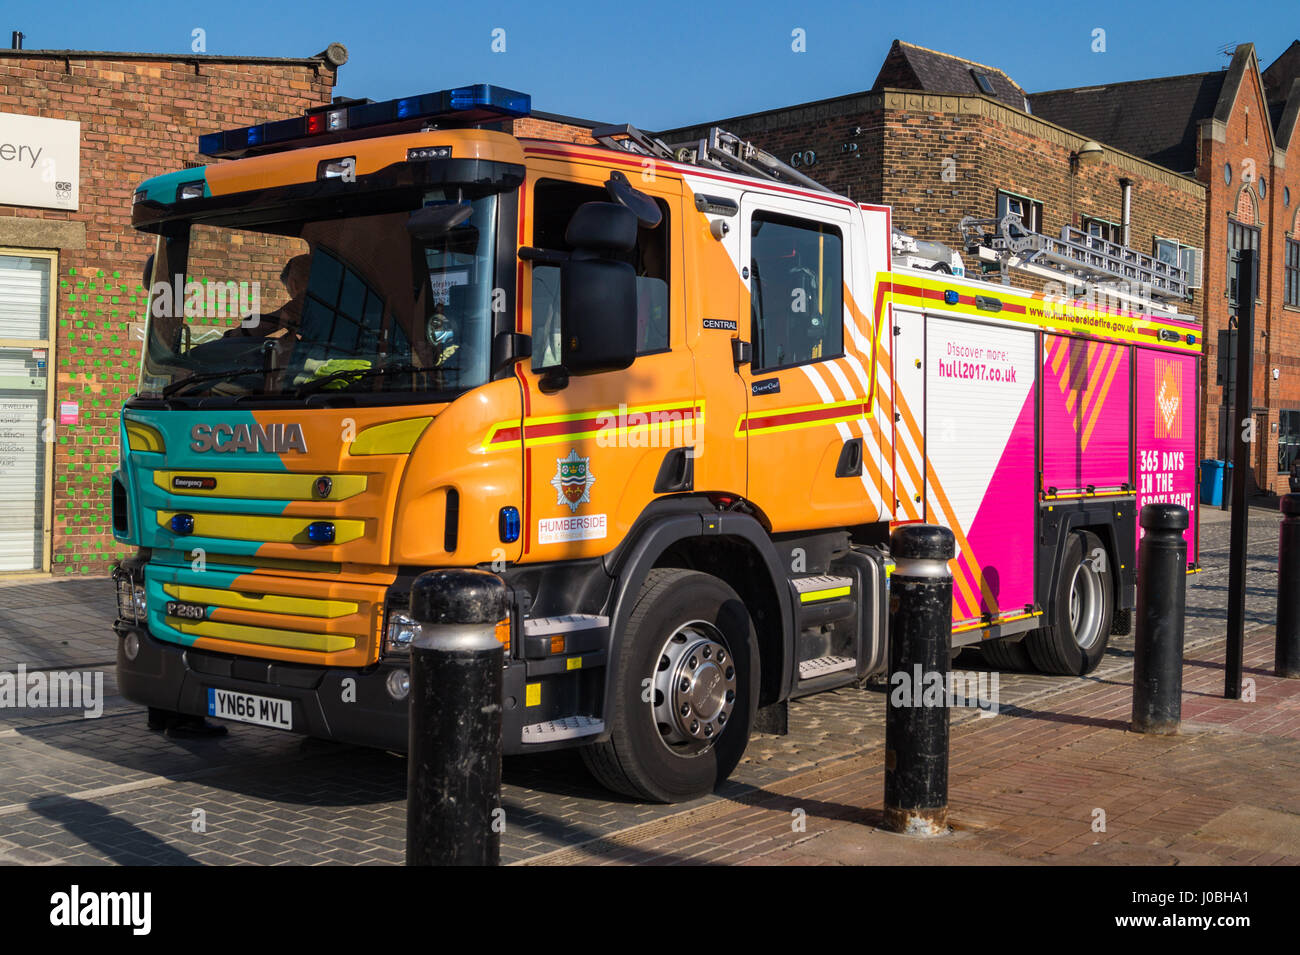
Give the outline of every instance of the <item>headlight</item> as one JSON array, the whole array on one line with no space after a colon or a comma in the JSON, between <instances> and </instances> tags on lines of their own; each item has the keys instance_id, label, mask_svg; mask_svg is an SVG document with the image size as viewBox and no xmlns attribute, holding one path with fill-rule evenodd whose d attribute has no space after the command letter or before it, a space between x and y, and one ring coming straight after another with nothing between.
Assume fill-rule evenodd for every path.
<instances>
[{"instance_id":1,"label":"headlight","mask_svg":"<svg viewBox=\"0 0 1300 955\"><path fill-rule=\"evenodd\" d=\"M385 638L385 655L409 655L411 644L415 636L419 631L419 625L406 610L391 610L388 615L388 620Z\"/></svg>"},{"instance_id":2,"label":"headlight","mask_svg":"<svg viewBox=\"0 0 1300 955\"><path fill-rule=\"evenodd\" d=\"M116 577L118 612L120 618L137 623L147 618L147 601L144 586L135 583L129 574L123 572Z\"/></svg>"}]
</instances>

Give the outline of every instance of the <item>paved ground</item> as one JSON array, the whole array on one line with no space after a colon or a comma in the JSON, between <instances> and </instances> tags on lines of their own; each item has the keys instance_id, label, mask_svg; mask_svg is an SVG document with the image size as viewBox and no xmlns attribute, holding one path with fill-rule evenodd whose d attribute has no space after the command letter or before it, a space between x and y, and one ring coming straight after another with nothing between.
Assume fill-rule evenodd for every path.
<instances>
[{"instance_id":1,"label":"paved ground","mask_svg":"<svg viewBox=\"0 0 1300 955\"><path fill-rule=\"evenodd\" d=\"M755 738L736 776L716 795L685 806L649 806L614 798L591 783L575 755L561 752L506 761L504 862L680 861L849 862L886 861L1142 861L1300 862L1297 786L1300 685L1270 677L1278 514L1252 511L1247 676L1255 680L1256 703L1221 702L1228 525L1208 510L1202 534L1202 572L1189 580L1183 736L1157 742L1125 732L1131 685L1131 638L1115 638L1100 669L1083 679L999 673L1000 715L984 720L973 710L955 710L951 794L954 835L922 844L875 831L880 807L884 698L880 688L846 689L793 703L789 736ZM405 761L390 754L318 742L239 724L222 740L179 740L147 731L140 708L119 698L113 681L112 590L105 578L0 582L0 671L44 667L103 674L104 714L93 721L69 711L0 709L0 862L50 864L398 863L403 855ZM1091 831L1096 808L1106 812L1106 833ZM799 809L804 829L791 828Z\"/></svg>"}]
</instances>

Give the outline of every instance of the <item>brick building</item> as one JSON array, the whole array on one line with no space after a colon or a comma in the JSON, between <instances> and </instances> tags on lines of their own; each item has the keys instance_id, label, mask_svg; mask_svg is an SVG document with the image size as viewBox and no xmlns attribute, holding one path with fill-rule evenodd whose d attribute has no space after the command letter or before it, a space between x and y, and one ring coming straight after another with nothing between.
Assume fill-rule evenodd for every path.
<instances>
[{"instance_id":1,"label":"brick building","mask_svg":"<svg viewBox=\"0 0 1300 955\"><path fill-rule=\"evenodd\" d=\"M0 572L102 573L120 555L110 533L109 481L118 459L118 413L136 384L144 302L141 269L154 241L130 228L132 192L142 179L198 163L197 133L291 117L330 101L347 50L334 43L322 54L298 59L36 50L0 50Z\"/></svg>"},{"instance_id":2,"label":"brick building","mask_svg":"<svg viewBox=\"0 0 1300 955\"><path fill-rule=\"evenodd\" d=\"M1124 183L1131 189L1129 245L1154 252L1157 238L1199 248L1204 236L1206 185L1103 140L1100 158L1094 164L1078 161L1089 138L1026 110L1030 97L1001 70L895 40L872 90L659 133L668 143L699 138L708 126L719 125L801 168L822 183L859 201L891 205L896 225L915 236L960 247L959 221L966 215L987 218L1013 210L1036 231L1055 235L1067 223L1118 242L1122 238ZM1198 291L1178 307L1186 314L1203 315L1203 296ZM967 270L978 275L978 260L966 255ZM1013 276L1014 284L1032 287L1039 283Z\"/></svg>"},{"instance_id":3,"label":"brick building","mask_svg":"<svg viewBox=\"0 0 1300 955\"><path fill-rule=\"evenodd\" d=\"M1248 247L1258 250L1259 272L1255 311L1256 330L1254 392L1255 448L1254 479L1261 488L1286 492L1286 472L1300 445L1300 170L1300 42L1296 42L1262 73L1253 43L1238 45L1226 70L1029 95L1034 113L1164 166L1204 185L1206 193L1206 217L1203 229L1206 362L1203 371L1201 413L1204 457L1229 458L1231 433L1225 426L1231 381L1219 365L1228 352L1230 320L1237 316L1237 274L1231 252Z\"/></svg>"}]
</instances>

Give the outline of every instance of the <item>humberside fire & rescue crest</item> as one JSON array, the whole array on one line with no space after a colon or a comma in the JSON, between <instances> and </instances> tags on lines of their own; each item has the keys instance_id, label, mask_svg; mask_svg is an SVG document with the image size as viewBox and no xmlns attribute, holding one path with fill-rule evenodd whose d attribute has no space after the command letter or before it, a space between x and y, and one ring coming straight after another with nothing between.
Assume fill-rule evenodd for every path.
<instances>
[{"instance_id":1,"label":"humberside fire & rescue crest","mask_svg":"<svg viewBox=\"0 0 1300 955\"><path fill-rule=\"evenodd\" d=\"M557 459L557 472L550 482L557 492L557 505L568 505L572 513L576 513L580 505L590 502L590 488L595 479L591 472L588 457L579 457L575 448L571 450L568 457Z\"/></svg>"}]
</instances>

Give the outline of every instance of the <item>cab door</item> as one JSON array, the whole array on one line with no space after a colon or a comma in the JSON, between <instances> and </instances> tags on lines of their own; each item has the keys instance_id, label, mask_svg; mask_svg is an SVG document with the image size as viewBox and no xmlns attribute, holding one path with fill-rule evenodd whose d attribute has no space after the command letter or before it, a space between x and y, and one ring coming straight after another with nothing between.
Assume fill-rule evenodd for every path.
<instances>
[{"instance_id":1,"label":"cab door","mask_svg":"<svg viewBox=\"0 0 1300 955\"><path fill-rule=\"evenodd\" d=\"M560 297L560 266L537 260L521 263L525 325L532 338L532 359L518 365L525 396L523 439L525 491L523 562L581 559L606 554L618 544L644 509L658 496L689 488L689 472L678 473L694 444L698 417L693 363L684 336L684 309L681 285L680 182L660 176L653 182L636 184L660 206L663 218L657 227L639 229L637 246L630 257L637 272L637 359L625 370L558 378ZM604 186L611 170L583 164L537 164L526 181L521 242L539 249L567 252L563 233L572 214L582 203L610 201Z\"/></svg>"},{"instance_id":2,"label":"cab door","mask_svg":"<svg viewBox=\"0 0 1300 955\"><path fill-rule=\"evenodd\" d=\"M737 324L750 344L750 361L740 366L747 402L746 412L737 425L736 436L747 440L748 498L766 514L775 533L855 524L870 519L870 480L863 459L869 432L870 355L865 363L855 347L860 335L845 326L853 320L846 305L853 268L852 209L751 192L742 198L740 219L742 276L749 284Z\"/></svg>"}]
</instances>

